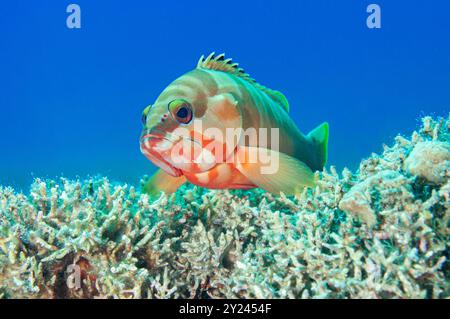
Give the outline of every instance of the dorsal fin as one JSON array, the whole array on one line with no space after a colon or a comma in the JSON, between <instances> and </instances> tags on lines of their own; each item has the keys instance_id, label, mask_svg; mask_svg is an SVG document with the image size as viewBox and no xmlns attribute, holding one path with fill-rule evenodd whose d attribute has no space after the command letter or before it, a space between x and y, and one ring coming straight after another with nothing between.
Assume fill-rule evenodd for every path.
<instances>
[{"instance_id":1,"label":"dorsal fin","mask_svg":"<svg viewBox=\"0 0 450 319\"><path fill-rule=\"evenodd\" d=\"M281 92L268 89L271 91L267 93L275 100L284 108L286 112L289 112L289 104L286 98Z\"/></svg>"},{"instance_id":2,"label":"dorsal fin","mask_svg":"<svg viewBox=\"0 0 450 319\"><path fill-rule=\"evenodd\" d=\"M197 68L202 68L212 70L220 71L235 75L252 84L263 91L271 97L275 101L287 112L289 111L289 106L288 102L286 98L281 92L270 89L260 84L255 80L241 68L238 65L238 63L234 63L231 58L225 59L225 54L220 54L216 56L214 51L205 58L204 55L201 56L197 64Z\"/></svg>"}]
</instances>

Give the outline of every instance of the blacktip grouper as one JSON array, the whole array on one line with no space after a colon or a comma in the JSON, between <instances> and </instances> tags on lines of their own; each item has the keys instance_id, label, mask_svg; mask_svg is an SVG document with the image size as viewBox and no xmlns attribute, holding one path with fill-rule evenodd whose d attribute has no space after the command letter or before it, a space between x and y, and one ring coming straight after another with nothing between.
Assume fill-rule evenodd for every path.
<instances>
[{"instance_id":1,"label":"blacktip grouper","mask_svg":"<svg viewBox=\"0 0 450 319\"><path fill-rule=\"evenodd\" d=\"M255 81L240 67L222 54L218 55L213 53L206 57L202 56L195 69L181 76L164 89L155 102L144 109L142 116L143 128L140 140L140 147L143 154L160 169L154 174L144 187L145 192L155 195L162 191L172 193L187 181L199 186L214 189L248 189L258 187L273 193L298 194L305 187L311 187L315 185L314 171L322 170L327 160L328 124L324 122L305 136L301 133L289 115L289 106L286 98L282 93L265 87Z\"/></svg>"}]
</instances>

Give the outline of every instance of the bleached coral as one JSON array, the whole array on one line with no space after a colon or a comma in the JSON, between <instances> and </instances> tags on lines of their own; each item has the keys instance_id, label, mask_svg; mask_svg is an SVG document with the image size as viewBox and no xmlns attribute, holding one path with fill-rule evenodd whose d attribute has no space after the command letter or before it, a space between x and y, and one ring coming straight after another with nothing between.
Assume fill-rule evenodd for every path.
<instances>
[{"instance_id":1,"label":"bleached coral","mask_svg":"<svg viewBox=\"0 0 450 319\"><path fill-rule=\"evenodd\" d=\"M443 142L427 141L417 143L405 162L406 169L412 174L422 177L431 182L438 184L445 182L450 175L450 144Z\"/></svg>"},{"instance_id":2,"label":"bleached coral","mask_svg":"<svg viewBox=\"0 0 450 319\"><path fill-rule=\"evenodd\" d=\"M318 186L313 190L306 190L298 197L275 196L259 190L245 191L217 191L184 185L176 194L152 200L129 185L112 184L106 179L95 178L81 182L64 180L60 182L35 180L28 197L9 188L0 188L0 297L9 298L348 298L450 298L449 265L450 180L447 173L438 173L439 184L410 167L407 159L418 156L429 165L439 165L439 169L430 168L426 172L448 172L448 164L440 160L428 162L426 156L413 154L425 142L449 144L449 121L425 118L423 128L409 139L399 136L392 147L386 147L382 155L374 155L362 162L357 174L345 169L340 176L334 168L320 174Z\"/></svg>"}]
</instances>

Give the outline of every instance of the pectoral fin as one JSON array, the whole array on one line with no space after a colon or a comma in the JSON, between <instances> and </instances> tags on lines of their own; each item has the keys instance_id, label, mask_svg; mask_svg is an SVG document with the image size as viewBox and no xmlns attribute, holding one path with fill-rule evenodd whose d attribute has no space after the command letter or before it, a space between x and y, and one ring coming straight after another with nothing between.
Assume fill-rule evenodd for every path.
<instances>
[{"instance_id":1,"label":"pectoral fin","mask_svg":"<svg viewBox=\"0 0 450 319\"><path fill-rule=\"evenodd\" d=\"M161 169L159 169L149 180L143 187L143 191L153 197L158 196L161 192L165 192L166 194L170 194L176 191L180 186L186 182L186 178L184 176L176 177L170 175Z\"/></svg>"},{"instance_id":2,"label":"pectoral fin","mask_svg":"<svg viewBox=\"0 0 450 319\"><path fill-rule=\"evenodd\" d=\"M253 183L259 187L269 192L277 194L281 191L287 195L294 195L302 192L305 187L312 187L315 183L313 171L304 163L293 157L273 150L263 149L252 147L238 147L236 168Z\"/></svg>"}]
</instances>

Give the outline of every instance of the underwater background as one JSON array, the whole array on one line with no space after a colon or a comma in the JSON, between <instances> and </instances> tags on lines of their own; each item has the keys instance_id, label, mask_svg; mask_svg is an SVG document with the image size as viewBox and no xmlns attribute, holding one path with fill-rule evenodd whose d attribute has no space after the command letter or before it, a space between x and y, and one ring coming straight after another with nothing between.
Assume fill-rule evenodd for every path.
<instances>
[{"instance_id":1,"label":"underwater background","mask_svg":"<svg viewBox=\"0 0 450 319\"><path fill-rule=\"evenodd\" d=\"M369 29L366 24L368 1L229 1L225 2L195 1L75 1L81 8L81 30L66 27L68 1L3 1L0 12L0 298L434 298L450 298L450 19L449 1L376 1L381 7L381 29ZM314 175L315 185L292 196L260 190L211 190L185 183L174 194L149 195L141 190L155 168L140 152L138 141L141 129L141 113L171 81L195 67L199 57L213 51L227 54L261 84L285 93L290 103L290 115L305 134L326 120L330 125L328 166Z\"/></svg>"},{"instance_id":2,"label":"underwater background","mask_svg":"<svg viewBox=\"0 0 450 319\"><path fill-rule=\"evenodd\" d=\"M154 101L160 92L177 77L194 68L199 57L210 52L224 52L263 85L283 92L291 104L290 114L302 132L306 133L325 120L330 124L329 163L341 170L346 166L355 171L361 160L374 152L382 152L382 143L389 143L398 133L408 135L420 125L419 119L425 115L447 116L450 104L450 4L447 0L423 1L376 1L382 8L382 29L368 29L366 8L372 1L173 1L31 1L2 1L0 14L0 185L11 185L17 190L28 191L33 178L80 177L100 174L114 180L137 185L142 175L154 172L156 168L140 153L138 141L141 129L140 119L143 108ZM66 25L66 7L73 2L81 6L81 29L69 29Z\"/></svg>"}]
</instances>

